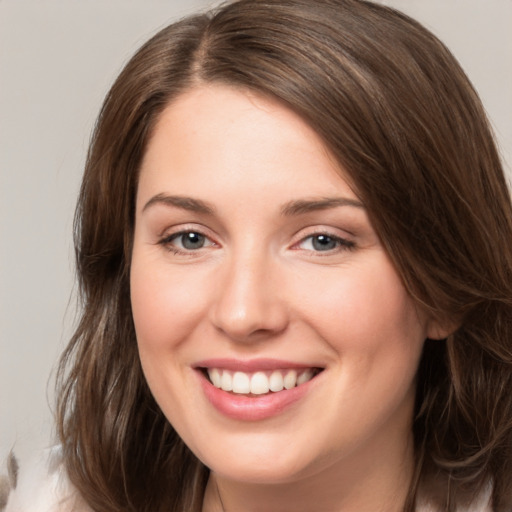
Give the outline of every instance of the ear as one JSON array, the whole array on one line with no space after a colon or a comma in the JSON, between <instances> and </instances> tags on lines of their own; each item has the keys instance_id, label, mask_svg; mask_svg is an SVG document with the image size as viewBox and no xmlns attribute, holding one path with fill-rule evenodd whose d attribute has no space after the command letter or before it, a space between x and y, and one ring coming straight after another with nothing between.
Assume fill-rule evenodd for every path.
<instances>
[{"instance_id":1,"label":"ear","mask_svg":"<svg viewBox=\"0 0 512 512\"><path fill-rule=\"evenodd\" d=\"M433 340L441 340L445 339L456 331L460 326L460 322L450 318L437 318L433 318L429 320L428 319L426 332L427 334L427 338Z\"/></svg>"}]
</instances>

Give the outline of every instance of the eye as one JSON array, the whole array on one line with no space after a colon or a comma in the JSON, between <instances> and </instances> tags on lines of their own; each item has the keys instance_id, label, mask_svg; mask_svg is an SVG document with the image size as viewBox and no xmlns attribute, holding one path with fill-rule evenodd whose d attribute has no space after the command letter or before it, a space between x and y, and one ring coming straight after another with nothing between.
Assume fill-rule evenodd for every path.
<instances>
[{"instance_id":1,"label":"eye","mask_svg":"<svg viewBox=\"0 0 512 512\"><path fill-rule=\"evenodd\" d=\"M206 236L200 232L189 230L191 231L182 231L163 238L160 242L163 245L167 247L172 251L178 253L192 251L196 251L205 247L213 246L215 244Z\"/></svg>"},{"instance_id":2,"label":"eye","mask_svg":"<svg viewBox=\"0 0 512 512\"><path fill-rule=\"evenodd\" d=\"M354 247L354 243L342 238L324 233L318 233L305 238L297 245L301 249L319 252L325 252L337 250L350 249Z\"/></svg>"},{"instance_id":3,"label":"eye","mask_svg":"<svg viewBox=\"0 0 512 512\"><path fill-rule=\"evenodd\" d=\"M205 236L199 233L195 232L185 232L177 235L173 240L179 244L185 249L189 250L193 250L202 248L205 244L206 240Z\"/></svg>"}]
</instances>

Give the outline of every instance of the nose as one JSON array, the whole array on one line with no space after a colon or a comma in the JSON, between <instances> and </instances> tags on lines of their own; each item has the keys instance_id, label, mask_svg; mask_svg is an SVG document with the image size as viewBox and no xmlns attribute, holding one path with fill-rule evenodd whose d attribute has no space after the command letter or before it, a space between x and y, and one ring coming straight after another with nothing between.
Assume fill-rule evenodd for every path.
<instances>
[{"instance_id":1,"label":"nose","mask_svg":"<svg viewBox=\"0 0 512 512\"><path fill-rule=\"evenodd\" d=\"M234 341L241 342L248 342L271 338L284 331L288 324L288 308L283 296L277 269L271 258L261 255L252 254L231 259L218 275L217 288L214 301L211 308L211 320L215 328Z\"/></svg>"}]
</instances>

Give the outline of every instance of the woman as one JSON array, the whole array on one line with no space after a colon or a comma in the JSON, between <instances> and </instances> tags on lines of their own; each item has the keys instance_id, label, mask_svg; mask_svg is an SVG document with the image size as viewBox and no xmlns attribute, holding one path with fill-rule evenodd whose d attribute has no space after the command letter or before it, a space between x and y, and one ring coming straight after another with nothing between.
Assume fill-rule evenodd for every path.
<instances>
[{"instance_id":1,"label":"woman","mask_svg":"<svg viewBox=\"0 0 512 512\"><path fill-rule=\"evenodd\" d=\"M90 149L77 212L77 261L83 304L82 320L62 360L58 416L63 466L84 511L193 511L512 510L511 395L511 205L505 179L483 108L462 70L445 47L419 24L390 9L359 0L239 0L208 15L192 16L163 30L142 47L124 69L106 99Z\"/></svg>"}]
</instances>

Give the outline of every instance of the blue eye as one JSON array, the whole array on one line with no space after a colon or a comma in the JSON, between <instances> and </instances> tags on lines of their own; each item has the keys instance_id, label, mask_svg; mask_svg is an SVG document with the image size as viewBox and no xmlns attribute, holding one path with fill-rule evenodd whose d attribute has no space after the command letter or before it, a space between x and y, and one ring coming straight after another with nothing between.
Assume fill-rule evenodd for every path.
<instances>
[{"instance_id":1,"label":"blue eye","mask_svg":"<svg viewBox=\"0 0 512 512\"><path fill-rule=\"evenodd\" d=\"M326 252L336 250L350 249L354 247L354 243L344 239L324 233L319 233L307 237L302 240L299 245L299 248L316 252Z\"/></svg>"},{"instance_id":2,"label":"blue eye","mask_svg":"<svg viewBox=\"0 0 512 512\"><path fill-rule=\"evenodd\" d=\"M182 233L177 236L177 238L180 242L183 248L189 250L193 250L202 248L205 244L206 238L205 236L199 233L193 232L185 232L187 233Z\"/></svg>"},{"instance_id":3,"label":"blue eye","mask_svg":"<svg viewBox=\"0 0 512 512\"><path fill-rule=\"evenodd\" d=\"M160 243L165 246L170 250L177 253L183 252L194 251L214 245L214 244L207 236L195 231L180 231L182 232L175 233L162 239Z\"/></svg>"},{"instance_id":4,"label":"blue eye","mask_svg":"<svg viewBox=\"0 0 512 512\"><path fill-rule=\"evenodd\" d=\"M315 250L320 251L326 251L331 250L336 248L338 244L338 240L333 237L323 234L319 234L321 235L316 235L312 237L312 245Z\"/></svg>"}]
</instances>

